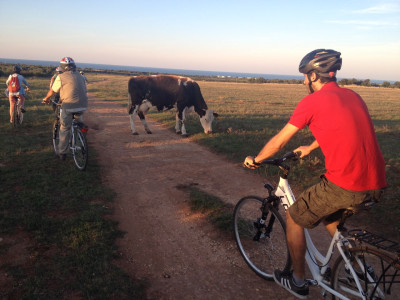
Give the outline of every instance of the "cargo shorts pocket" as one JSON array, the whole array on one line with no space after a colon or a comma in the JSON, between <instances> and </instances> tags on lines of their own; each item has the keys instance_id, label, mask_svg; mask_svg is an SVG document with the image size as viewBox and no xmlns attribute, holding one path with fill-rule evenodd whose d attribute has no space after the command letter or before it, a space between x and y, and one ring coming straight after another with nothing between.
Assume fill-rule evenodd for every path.
<instances>
[{"instance_id":1,"label":"cargo shorts pocket","mask_svg":"<svg viewBox=\"0 0 400 300\"><path fill-rule=\"evenodd\" d=\"M308 228L313 228L318 225L320 221L320 217L315 213L309 209L308 205L305 200L301 198L293 204L289 209L289 211L290 215L295 222L297 224L303 227Z\"/></svg>"}]
</instances>

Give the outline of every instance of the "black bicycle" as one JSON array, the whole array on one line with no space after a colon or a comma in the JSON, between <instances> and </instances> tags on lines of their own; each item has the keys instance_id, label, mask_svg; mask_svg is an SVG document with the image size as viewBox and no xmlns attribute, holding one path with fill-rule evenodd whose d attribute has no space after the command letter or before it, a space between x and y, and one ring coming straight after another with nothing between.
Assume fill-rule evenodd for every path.
<instances>
[{"instance_id":1,"label":"black bicycle","mask_svg":"<svg viewBox=\"0 0 400 300\"><path fill-rule=\"evenodd\" d=\"M75 164L78 169L82 171L86 169L88 162L88 145L86 137L86 133L88 132L88 128L83 122L79 121L80 114L73 114L73 119L72 123L70 136L69 141L69 148L72 154ZM56 154L58 154L59 136L60 126L61 126L60 122L61 104L56 102L52 101L52 104L55 105L55 111L56 119L53 124L52 131L52 137L53 147Z\"/></svg>"}]
</instances>

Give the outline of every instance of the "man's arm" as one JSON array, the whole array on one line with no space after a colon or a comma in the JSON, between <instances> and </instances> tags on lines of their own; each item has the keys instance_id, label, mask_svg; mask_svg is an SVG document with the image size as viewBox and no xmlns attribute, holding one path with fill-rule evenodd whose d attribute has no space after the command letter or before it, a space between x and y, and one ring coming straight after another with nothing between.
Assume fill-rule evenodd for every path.
<instances>
[{"instance_id":1,"label":"man's arm","mask_svg":"<svg viewBox=\"0 0 400 300\"><path fill-rule=\"evenodd\" d=\"M289 141L300 129L293 125L288 122L283 129L279 133L269 140L256 157L250 156L246 157L244 164L250 168L255 168L258 166L253 163L259 163L267 159L275 154L283 148Z\"/></svg>"},{"instance_id":2,"label":"man's arm","mask_svg":"<svg viewBox=\"0 0 400 300\"><path fill-rule=\"evenodd\" d=\"M50 88L46 96L43 100L43 102L49 104L50 102L49 100L51 96L52 96L56 93Z\"/></svg>"},{"instance_id":3,"label":"man's arm","mask_svg":"<svg viewBox=\"0 0 400 300\"><path fill-rule=\"evenodd\" d=\"M48 104L50 102L49 99L52 96L56 93L60 91L61 87L61 81L60 76L57 76L57 77L54 81L53 85L50 88L46 96L43 100L43 102Z\"/></svg>"},{"instance_id":4,"label":"man's arm","mask_svg":"<svg viewBox=\"0 0 400 300\"><path fill-rule=\"evenodd\" d=\"M297 152L300 151L301 153L300 158L302 158L310 154L311 152L319 147L319 142L318 144L317 140L313 140L315 141L311 144L307 146L301 146L295 149L293 152Z\"/></svg>"}]
</instances>

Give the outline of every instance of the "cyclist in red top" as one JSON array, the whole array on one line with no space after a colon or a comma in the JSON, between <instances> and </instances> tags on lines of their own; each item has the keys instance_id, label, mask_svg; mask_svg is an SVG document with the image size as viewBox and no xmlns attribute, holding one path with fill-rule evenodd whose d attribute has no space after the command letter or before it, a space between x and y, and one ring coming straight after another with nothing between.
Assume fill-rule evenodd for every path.
<instances>
[{"instance_id":1,"label":"cyclist in red top","mask_svg":"<svg viewBox=\"0 0 400 300\"><path fill-rule=\"evenodd\" d=\"M306 298L309 292L308 284L305 278L305 257L306 245L304 233L304 228L313 228L322 221L332 236L335 232L343 209L367 201L379 201L386 186L384 159L378 144L372 121L365 103L359 95L350 89L340 88L336 82L336 72L341 69L342 61L339 52L333 50L317 49L306 55L300 63L299 70L305 77L304 83L310 94L299 102L290 119L283 129L266 144L257 156L247 156L244 164L250 168L258 168L258 163L272 156L284 147L291 138L301 129L308 126L316 139L310 145L298 147L294 152L301 151L302 158L320 146L325 158L326 173L321 176L321 182L309 188L302 193L300 197L286 212L287 224L287 238L289 250L293 264L293 272L286 274L279 270L275 270L274 278L277 283L299 298Z\"/></svg>"}]
</instances>

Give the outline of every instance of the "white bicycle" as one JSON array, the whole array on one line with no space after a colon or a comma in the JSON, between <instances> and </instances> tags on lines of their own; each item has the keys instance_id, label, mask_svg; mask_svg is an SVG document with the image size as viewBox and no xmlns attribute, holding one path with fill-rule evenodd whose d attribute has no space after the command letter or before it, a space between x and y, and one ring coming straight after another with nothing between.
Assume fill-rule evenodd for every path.
<instances>
[{"instance_id":1,"label":"white bicycle","mask_svg":"<svg viewBox=\"0 0 400 300\"><path fill-rule=\"evenodd\" d=\"M308 231L305 230L307 246L306 261L313 279L308 280L311 285L320 287L322 296L332 299L400 299L400 249L398 244L363 230L354 230L347 232L343 225L346 219L359 209L364 208L369 208L374 202L366 202L357 207L348 208L345 212L335 233L325 256L321 254L314 244ZM298 157L295 153L289 153L278 159L265 160L262 164L277 166L282 170L277 188L266 182L264 186L268 191L268 197L246 196L237 203L234 210L234 233L239 251L250 268L258 275L267 280L273 280L273 273L276 268L287 273L291 268L291 261L286 241L286 224L279 211L280 206L285 211L296 201L288 182L290 167L285 162ZM338 255L332 268L328 265L337 249Z\"/></svg>"}]
</instances>

